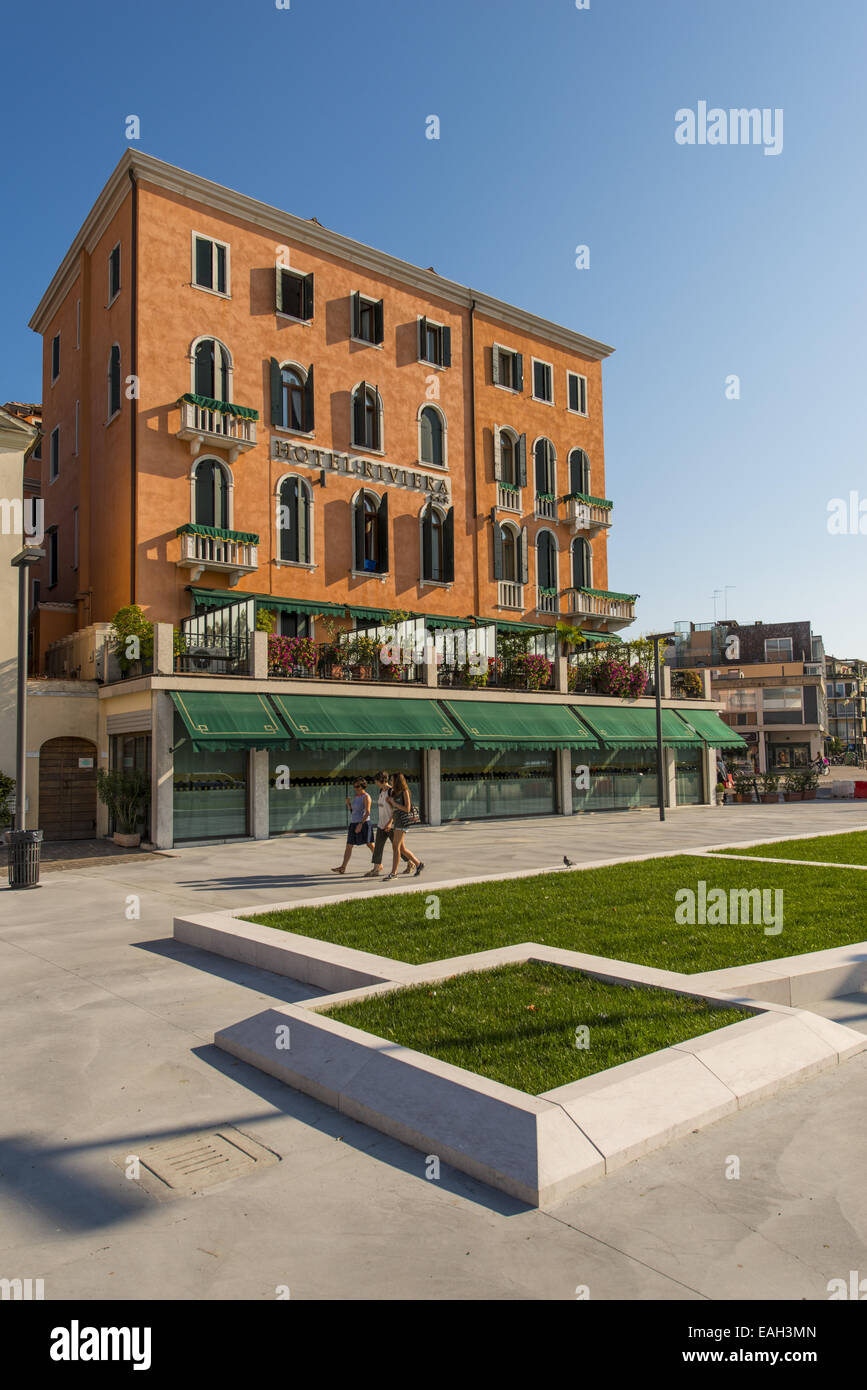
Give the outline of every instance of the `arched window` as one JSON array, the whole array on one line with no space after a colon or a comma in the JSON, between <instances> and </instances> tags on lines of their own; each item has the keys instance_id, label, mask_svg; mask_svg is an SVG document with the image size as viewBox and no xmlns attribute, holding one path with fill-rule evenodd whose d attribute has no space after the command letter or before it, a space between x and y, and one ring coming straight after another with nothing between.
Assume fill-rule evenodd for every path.
<instances>
[{"instance_id":1,"label":"arched window","mask_svg":"<svg viewBox=\"0 0 867 1390\"><path fill-rule=\"evenodd\" d=\"M569 458L570 480L570 492L590 495L590 462L587 454L583 449L577 448L571 451Z\"/></svg>"},{"instance_id":2,"label":"arched window","mask_svg":"<svg viewBox=\"0 0 867 1390\"><path fill-rule=\"evenodd\" d=\"M224 344L213 338L202 338L195 344L193 358L193 390L195 394L226 402L231 401L231 360L228 350Z\"/></svg>"},{"instance_id":3,"label":"arched window","mask_svg":"<svg viewBox=\"0 0 867 1390\"><path fill-rule=\"evenodd\" d=\"M443 415L434 407L428 404L420 411L420 461L426 464L441 467L445 465L445 432Z\"/></svg>"},{"instance_id":4,"label":"arched window","mask_svg":"<svg viewBox=\"0 0 867 1390\"><path fill-rule=\"evenodd\" d=\"M278 526L280 539L279 553L282 560L304 564L312 564L312 492L307 482L293 475L285 478L280 485L279 496Z\"/></svg>"},{"instance_id":5,"label":"arched window","mask_svg":"<svg viewBox=\"0 0 867 1390\"><path fill-rule=\"evenodd\" d=\"M113 344L110 351L107 377L108 381L108 402L107 419L111 420L121 409L121 351L119 345Z\"/></svg>"},{"instance_id":6,"label":"arched window","mask_svg":"<svg viewBox=\"0 0 867 1390\"><path fill-rule=\"evenodd\" d=\"M537 440L534 449L536 484L536 494L556 494L556 477L555 466L556 456L553 444L549 439L542 437Z\"/></svg>"},{"instance_id":7,"label":"arched window","mask_svg":"<svg viewBox=\"0 0 867 1390\"><path fill-rule=\"evenodd\" d=\"M377 388L362 381L354 391L352 397L352 443L354 447L375 450L382 449L382 402Z\"/></svg>"},{"instance_id":8,"label":"arched window","mask_svg":"<svg viewBox=\"0 0 867 1390\"><path fill-rule=\"evenodd\" d=\"M553 537L549 531L545 530L538 534L536 540L536 559L537 583L541 588L558 589L557 548Z\"/></svg>"},{"instance_id":9,"label":"arched window","mask_svg":"<svg viewBox=\"0 0 867 1390\"><path fill-rule=\"evenodd\" d=\"M454 509L445 512L431 502L424 509L421 520L422 560L422 580L451 584L454 580Z\"/></svg>"},{"instance_id":10,"label":"arched window","mask_svg":"<svg viewBox=\"0 0 867 1390\"><path fill-rule=\"evenodd\" d=\"M213 459L198 460L195 471L194 510L194 520L196 524L226 529L230 528L229 485L228 471L222 463Z\"/></svg>"},{"instance_id":11,"label":"arched window","mask_svg":"<svg viewBox=\"0 0 867 1390\"><path fill-rule=\"evenodd\" d=\"M576 538L572 544L572 583L574 588L587 588L592 587L591 551L588 542L582 538Z\"/></svg>"},{"instance_id":12,"label":"arched window","mask_svg":"<svg viewBox=\"0 0 867 1390\"><path fill-rule=\"evenodd\" d=\"M381 496L365 491L357 495L353 504L354 524L354 567L356 571L384 573L388 571L388 493Z\"/></svg>"},{"instance_id":13,"label":"arched window","mask_svg":"<svg viewBox=\"0 0 867 1390\"><path fill-rule=\"evenodd\" d=\"M518 558L518 536L516 530L507 524L501 527L503 550L503 580L519 583Z\"/></svg>"},{"instance_id":14,"label":"arched window","mask_svg":"<svg viewBox=\"0 0 867 1390\"><path fill-rule=\"evenodd\" d=\"M299 371L291 367L284 367L281 371L282 411L282 424L284 428L302 431L305 429L304 412L304 386Z\"/></svg>"},{"instance_id":15,"label":"arched window","mask_svg":"<svg viewBox=\"0 0 867 1390\"><path fill-rule=\"evenodd\" d=\"M515 443L511 434L505 430L501 432L500 443L502 474L502 481L513 486L517 485L515 466Z\"/></svg>"}]
</instances>

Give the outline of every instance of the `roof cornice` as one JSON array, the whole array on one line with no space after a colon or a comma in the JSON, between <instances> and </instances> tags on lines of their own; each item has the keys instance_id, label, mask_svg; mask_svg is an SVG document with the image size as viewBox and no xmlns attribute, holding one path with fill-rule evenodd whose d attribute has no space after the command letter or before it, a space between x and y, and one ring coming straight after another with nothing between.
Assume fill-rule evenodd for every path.
<instances>
[{"instance_id":1,"label":"roof cornice","mask_svg":"<svg viewBox=\"0 0 867 1390\"><path fill-rule=\"evenodd\" d=\"M39 333L74 280L82 247L91 251L129 190L128 170L137 178L335 257L362 266L377 275L389 277L424 294L468 309L475 305L476 310L510 327L557 344L597 361L612 354L614 348L335 232L138 151L127 148L112 173L30 320L30 327Z\"/></svg>"}]
</instances>

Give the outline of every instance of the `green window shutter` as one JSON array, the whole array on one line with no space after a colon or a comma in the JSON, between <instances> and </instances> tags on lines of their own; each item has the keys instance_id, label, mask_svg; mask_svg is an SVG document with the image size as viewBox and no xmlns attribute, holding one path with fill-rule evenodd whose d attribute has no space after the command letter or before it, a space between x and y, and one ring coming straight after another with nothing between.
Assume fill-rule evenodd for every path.
<instances>
[{"instance_id":1,"label":"green window shutter","mask_svg":"<svg viewBox=\"0 0 867 1390\"><path fill-rule=\"evenodd\" d=\"M383 493L379 506L377 542L377 570L381 573L387 573L389 568L388 506L388 494Z\"/></svg>"},{"instance_id":2,"label":"green window shutter","mask_svg":"<svg viewBox=\"0 0 867 1390\"><path fill-rule=\"evenodd\" d=\"M451 329L448 325L442 328L442 364L445 368L451 366Z\"/></svg>"},{"instance_id":3,"label":"green window shutter","mask_svg":"<svg viewBox=\"0 0 867 1390\"><path fill-rule=\"evenodd\" d=\"M525 487L527 483L527 453L526 432L519 436L517 452L517 462L518 484L521 487Z\"/></svg>"},{"instance_id":4,"label":"green window shutter","mask_svg":"<svg viewBox=\"0 0 867 1390\"><path fill-rule=\"evenodd\" d=\"M495 345L491 350L492 356L492 382L496 385L500 385L499 358L499 354Z\"/></svg>"},{"instance_id":5,"label":"green window shutter","mask_svg":"<svg viewBox=\"0 0 867 1390\"><path fill-rule=\"evenodd\" d=\"M365 442L364 430L367 383L362 381L357 389L353 401L353 444L357 446L363 446Z\"/></svg>"},{"instance_id":6,"label":"green window shutter","mask_svg":"<svg viewBox=\"0 0 867 1390\"><path fill-rule=\"evenodd\" d=\"M432 513L430 503L424 511L422 519L422 579L432 579Z\"/></svg>"},{"instance_id":7,"label":"green window shutter","mask_svg":"<svg viewBox=\"0 0 867 1390\"><path fill-rule=\"evenodd\" d=\"M218 244L216 247L216 260L217 282L216 288L221 293L225 294L227 291L227 262L226 247Z\"/></svg>"},{"instance_id":8,"label":"green window shutter","mask_svg":"<svg viewBox=\"0 0 867 1390\"><path fill-rule=\"evenodd\" d=\"M448 508L443 528L443 573L442 577L444 581L450 583L454 582L454 506Z\"/></svg>"},{"instance_id":9,"label":"green window shutter","mask_svg":"<svg viewBox=\"0 0 867 1390\"><path fill-rule=\"evenodd\" d=\"M504 576L503 549L503 539L502 530L494 518L493 523L493 572L495 580L502 580Z\"/></svg>"},{"instance_id":10,"label":"green window shutter","mask_svg":"<svg viewBox=\"0 0 867 1390\"><path fill-rule=\"evenodd\" d=\"M271 356L270 363L270 419L272 425L281 426L283 422L282 379L281 370L277 359Z\"/></svg>"},{"instance_id":11,"label":"green window shutter","mask_svg":"<svg viewBox=\"0 0 867 1390\"><path fill-rule=\"evenodd\" d=\"M376 344L382 344L384 340L384 300L380 299L375 306L374 317L374 340Z\"/></svg>"},{"instance_id":12,"label":"green window shutter","mask_svg":"<svg viewBox=\"0 0 867 1390\"><path fill-rule=\"evenodd\" d=\"M351 333L354 338L360 338L360 296L359 292L353 292L351 296Z\"/></svg>"},{"instance_id":13,"label":"green window shutter","mask_svg":"<svg viewBox=\"0 0 867 1390\"><path fill-rule=\"evenodd\" d=\"M523 355L516 352L515 357L514 386L517 391L523 391Z\"/></svg>"},{"instance_id":14,"label":"green window shutter","mask_svg":"<svg viewBox=\"0 0 867 1390\"><path fill-rule=\"evenodd\" d=\"M314 275L312 272L302 277L302 317L306 320L311 320L314 316Z\"/></svg>"},{"instance_id":15,"label":"green window shutter","mask_svg":"<svg viewBox=\"0 0 867 1390\"><path fill-rule=\"evenodd\" d=\"M380 416L381 401L381 397L377 386L373 388L374 400L374 411L373 438L370 446L377 449L382 448L381 414Z\"/></svg>"},{"instance_id":16,"label":"green window shutter","mask_svg":"<svg viewBox=\"0 0 867 1390\"><path fill-rule=\"evenodd\" d=\"M197 467L195 485L195 520L196 524L214 527L216 523L214 504L214 467L212 463L203 462Z\"/></svg>"},{"instance_id":17,"label":"green window shutter","mask_svg":"<svg viewBox=\"0 0 867 1390\"><path fill-rule=\"evenodd\" d=\"M355 551L353 559L353 569L360 571L364 569L364 517L363 494L360 494L354 505L354 531Z\"/></svg>"},{"instance_id":18,"label":"green window shutter","mask_svg":"<svg viewBox=\"0 0 867 1390\"><path fill-rule=\"evenodd\" d=\"M418 319L418 360L422 361L426 360L426 344L427 322L426 317L423 316Z\"/></svg>"},{"instance_id":19,"label":"green window shutter","mask_svg":"<svg viewBox=\"0 0 867 1390\"><path fill-rule=\"evenodd\" d=\"M493 430L494 464L494 479L498 481L503 481L502 446L500 428L498 425L494 425Z\"/></svg>"},{"instance_id":20,"label":"green window shutter","mask_svg":"<svg viewBox=\"0 0 867 1390\"><path fill-rule=\"evenodd\" d=\"M196 284L203 287L212 288L212 242L197 236L195 252L195 266Z\"/></svg>"},{"instance_id":21,"label":"green window shutter","mask_svg":"<svg viewBox=\"0 0 867 1390\"><path fill-rule=\"evenodd\" d=\"M313 431L315 426L314 393L314 365L312 362L308 368L304 389L304 430Z\"/></svg>"},{"instance_id":22,"label":"green window shutter","mask_svg":"<svg viewBox=\"0 0 867 1390\"><path fill-rule=\"evenodd\" d=\"M523 585L528 583L528 529L525 525L521 530L520 544L519 569L520 581Z\"/></svg>"},{"instance_id":23,"label":"green window shutter","mask_svg":"<svg viewBox=\"0 0 867 1390\"><path fill-rule=\"evenodd\" d=\"M296 559L300 562L309 562L309 497L307 488L300 480L297 484L297 550Z\"/></svg>"},{"instance_id":24,"label":"green window shutter","mask_svg":"<svg viewBox=\"0 0 867 1390\"><path fill-rule=\"evenodd\" d=\"M275 295L275 301L276 309L279 313L284 311L284 298L283 294L284 282L284 275L280 266L277 265L275 275L276 282Z\"/></svg>"}]
</instances>

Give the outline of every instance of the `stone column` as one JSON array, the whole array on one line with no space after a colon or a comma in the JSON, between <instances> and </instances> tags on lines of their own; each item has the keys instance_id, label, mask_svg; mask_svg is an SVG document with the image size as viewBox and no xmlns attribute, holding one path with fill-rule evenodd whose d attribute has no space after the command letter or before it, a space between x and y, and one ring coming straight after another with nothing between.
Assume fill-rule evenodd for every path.
<instances>
[{"instance_id":1,"label":"stone column","mask_svg":"<svg viewBox=\"0 0 867 1390\"><path fill-rule=\"evenodd\" d=\"M676 750L666 746L663 750L664 764L664 785L667 798L667 806L673 810L677 805L676 786Z\"/></svg>"},{"instance_id":2,"label":"stone column","mask_svg":"<svg viewBox=\"0 0 867 1390\"><path fill-rule=\"evenodd\" d=\"M553 665L553 689L559 693L568 693L568 662L566 656L559 654L554 658Z\"/></svg>"},{"instance_id":3,"label":"stone column","mask_svg":"<svg viewBox=\"0 0 867 1390\"><path fill-rule=\"evenodd\" d=\"M169 849L173 846L173 753L174 705L169 691L155 690L152 695L151 776L151 840L156 848Z\"/></svg>"},{"instance_id":4,"label":"stone column","mask_svg":"<svg viewBox=\"0 0 867 1390\"><path fill-rule=\"evenodd\" d=\"M252 635L252 669L250 673L256 680L268 680L268 633L256 630Z\"/></svg>"},{"instance_id":5,"label":"stone column","mask_svg":"<svg viewBox=\"0 0 867 1390\"><path fill-rule=\"evenodd\" d=\"M572 763L573 753L571 749L561 748L556 751L555 773L557 784L557 797L558 813L562 815L573 815L572 784Z\"/></svg>"},{"instance_id":6,"label":"stone column","mask_svg":"<svg viewBox=\"0 0 867 1390\"><path fill-rule=\"evenodd\" d=\"M172 625L167 623L155 623L154 628L153 675L172 675L174 670L174 630Z\"/></svg>"},{"instance_id":7,"label":"stone column","mask_svg":"<svg viewBox=\"0 0 867 1390\"><path fill-rule=\"evenodd\" d=\"M671 668L667 665L662 665L660 669L661 683L661 698L664 700L672 698L672 673Z\"/></svg>"},{"instance_id":8,"label":"stone column","mask_svg":"<svg viewBox=\"0 0 867 1390\"><path fill-rule=\"evenodd\" d=\"M257 840L268 839L270 834L269 821L269 754L266 750L252 750L249 756L248 771L250 782L251 835ZM267 638L266 633L256 634Z\"/></svg>"},{"instance_id":9,"label":"stone column","mask_svg":"<svg viewBox=\"0 0 867 1390\"><path fill-rule=\"evenodd\" d=\"M440 782L441 762L441 753L439 749L426 749L423 753L424 817L425 823L429 825L441 825L441 786Z\"/></svg>"},{"instance_id":10,"label":"stone column","mask_svg":"<svg viewBox=\"0 0 867 1390\"><path fill-rule=\"evenodd\" d=\"M715 805L717 777L717 753L715 748L705 747L701 758L704 790L703 804Z\"/></svg>"},{"instance_id":11,"label":"stone column","mask_svg":"<svg viewBox=\"0 0 867 1390\"><path fill-rule=\"evenodd\" d=\"M702 668L699 672L702 683L702 699L709 700L713 698L712 691L712 677L710 668Z\"/></svg>"}]
</instances>

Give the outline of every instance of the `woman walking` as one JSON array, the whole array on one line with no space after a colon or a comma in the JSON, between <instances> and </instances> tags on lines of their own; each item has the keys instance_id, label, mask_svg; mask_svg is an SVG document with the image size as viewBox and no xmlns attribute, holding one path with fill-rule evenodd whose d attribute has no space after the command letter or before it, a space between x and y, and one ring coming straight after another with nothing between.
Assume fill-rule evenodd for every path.
<instances>
[{"instance_id":1,"label":"woman walking","mask_svg":"<svg viewBox=\"0 0 867 1390\"><path fill-rule=\"evenodd\" d=\"M387 841L393 841L393 811L390 800L392 788L387 772L377 772L374 780L379 790L378 799L378 820L371 868L365 876L370 877L378 877L382 875L382 860L384 848ZM414 857L410 861L408 851L403 847L400 853L407 863L406 873L411 873L417 862Z\"/></svg>"},{"instance_id":2,"label":"woman walking","mask_svg":"<svg viewBox=\"0 0 867 1390\"><path fill-rule=\"evenodd\" d=\"M404 844L405 832L410 823L411 797L405 776L401 773L396 773L392 780L392 791L388 799L393 811L393 830L392 834L393 852L393 863L391 872L386 877L386 881L396 876L401 853L415 866L415 877L424 869L424 863L418 860Z\"/></svg>"},{"instance_id":3,"label":"woman walking","mask_svg":"<svg viewBox=\"0 0 867 1390\"><path fill-rule=\"evenodd\" d=\"M371 797L367 792L365 780L359 779L354 784L355 796L351 799L346 797L346 804L350 811L350 821L347 837L346 847L342 864L332 868L332 872L344 874L354 847L365 844L372 852L370 815Z\"/></svg>"}]
</instances>

